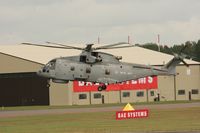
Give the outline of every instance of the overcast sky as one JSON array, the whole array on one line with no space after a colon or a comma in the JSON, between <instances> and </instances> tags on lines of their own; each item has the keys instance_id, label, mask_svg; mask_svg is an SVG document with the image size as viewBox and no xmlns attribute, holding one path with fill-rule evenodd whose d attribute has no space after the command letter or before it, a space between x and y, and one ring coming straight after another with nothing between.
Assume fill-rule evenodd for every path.
<instances>
[{"instance_id":1,"label":"overcast sky","mask_svg":"<svg viewBox=\"0 0 200 133\"><path fill-rule=\"evenodd\" d=\"M62 43L96 43L99 35L101 43L113 43L127 41L127 37L129 34L132 43L139 43L156 42L157 38L157 34L160 34L161 43L169 45L183 43L188 40L197 41L200 37L200 0L0 0L0 44L17 44L23 42L41 43L47 41Z\"/></svg>"}]
</instances>

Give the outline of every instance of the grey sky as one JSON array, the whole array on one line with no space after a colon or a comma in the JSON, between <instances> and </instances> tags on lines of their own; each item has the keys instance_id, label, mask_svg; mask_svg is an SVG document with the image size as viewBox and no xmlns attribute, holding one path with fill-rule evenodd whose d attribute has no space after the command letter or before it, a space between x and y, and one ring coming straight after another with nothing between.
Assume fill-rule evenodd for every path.
<instances>
[{"instance_id":1,"label":"grey sky","mask_svg":"<svg viewBox=\"0 0 200 133\"><path fill-rule=\"evenodd\" d=\"M50 41L62 43L93 43L97 42L98 35L100 38L102 43L114 43L123 41L127 41L127 36L130 35L132 43L137 43L156 42L157 33L161 35L161 43L169 45L182 43L188 40L197 41L200 37L200 0L0 0L0 44L14 44L24 42L28 42L41 43L46 41Z\"/></svg>"}]
</instances>

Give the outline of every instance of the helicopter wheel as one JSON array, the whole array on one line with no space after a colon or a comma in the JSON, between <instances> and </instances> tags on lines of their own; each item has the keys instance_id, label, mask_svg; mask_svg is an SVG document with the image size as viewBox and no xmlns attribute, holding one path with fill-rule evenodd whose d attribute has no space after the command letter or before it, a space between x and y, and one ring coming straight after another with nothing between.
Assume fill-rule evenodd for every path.
<instances>
[{"instance_id":1,"label":"helicopter wheel","mask_svg":"<svg viewBox=\"0 0 200 133\"><path fill-rule=\"evenodd\" d=\"M102 86L101 84L98 88L98 91L101 91L106 90L107 86L104 84Z\"/></svg>"}]
</instances>

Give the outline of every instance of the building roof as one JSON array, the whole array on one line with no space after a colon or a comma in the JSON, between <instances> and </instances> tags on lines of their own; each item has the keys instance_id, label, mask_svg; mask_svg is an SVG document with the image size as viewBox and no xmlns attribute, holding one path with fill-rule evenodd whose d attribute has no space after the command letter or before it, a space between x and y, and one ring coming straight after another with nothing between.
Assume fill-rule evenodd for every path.
<instances>
[{"instance_id":1,"label":"building roof","mask_svg":"<svg viewBox=\"0 0 200 133\"><path fill-rule=\"evenodd\" d=\"M24 59L43 64L45 64L50 60L57 57L72 56L77 55L81 53L82 52L78 50L68 49L61 49L44 47L40 47L24 45L0 45L0 52L6 54ZM167 62L173 58L173 56L159 52L147 49L135 46L136 47L133 47L117 49L101 50L103 52L109 53L118 56L123 56L122 61L125 62L141 64L154 65L162 65ZM185 59L185 61L189 64L200 64L199 62L194 61ZM78 45L79 47L83 46L84 47L86 45Z\"/></svg>"}]
</instances>

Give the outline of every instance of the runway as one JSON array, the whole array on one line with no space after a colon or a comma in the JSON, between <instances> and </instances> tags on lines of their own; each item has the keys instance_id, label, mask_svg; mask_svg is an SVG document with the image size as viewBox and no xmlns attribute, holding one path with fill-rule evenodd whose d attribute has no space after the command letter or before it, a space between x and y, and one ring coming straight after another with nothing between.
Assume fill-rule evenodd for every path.
<instances>
[{"instance_id":1,"label":"runway","mask_svg":"<svg viewBox=\"0 0 200 133\"><path fill-rule=\"evenodd\" d=\"M58 109L54 109L36 110L32 110L14 111L0 111L0 118L16 117L23 116L29 116L44 115L48 115L65 114L83 113L98 112L104 112L117 111L121 111L123 108L123 106L114 106L110 107L100 107L82 108L76 108ZM194 103L187 103L169 104L162 104L144 105L140 105L132 106L136 109L165 109L182 108L198 107L200 106L200 102L196 102Z\"/></svg>"}]
</instances>

